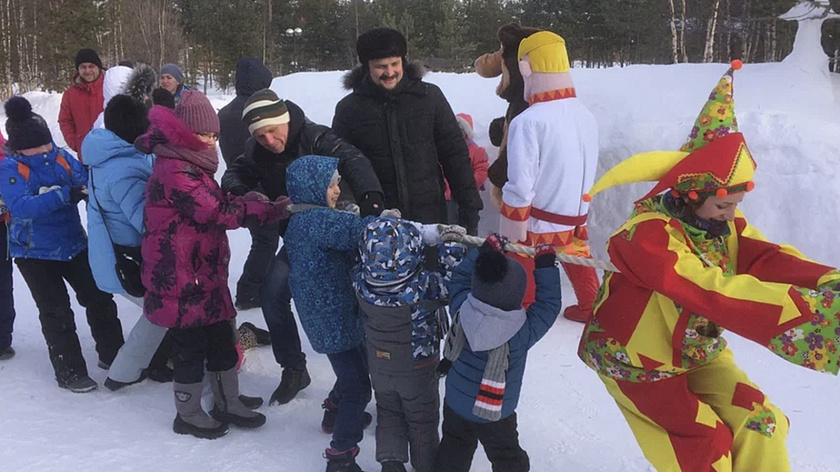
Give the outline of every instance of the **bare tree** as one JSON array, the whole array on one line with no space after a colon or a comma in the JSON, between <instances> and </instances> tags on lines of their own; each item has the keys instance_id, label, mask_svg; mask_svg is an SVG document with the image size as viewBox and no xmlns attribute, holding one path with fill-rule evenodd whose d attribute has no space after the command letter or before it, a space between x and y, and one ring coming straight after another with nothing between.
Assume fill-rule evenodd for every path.
<instances>
[{"instance_id":1,"label":"bare tree","mask_svg":"<svg viewBox=\"0 0 840 472\"><path fill-rule=\"evenodd\" d=\"M668 0L669 5L670 23L671 36L672 48L672 57L673 63L679 63L678 50L677 31L675 21L675 11L674 4L673 0Z\"/></svg>"},{"instance_id":2,"label":"bare tree","mask_svg":"<svg viewBox=\"0 0 840 472\"><path fill-rule=\"evenodd\" d=\"M713 8L711 16L707 24L707 30L704 51L703 62L712 62L714 59L714 40L716 31L718 11L719 10L720 0L714 0Z\"/></svg>"},{"instance_id":3,"label":"bare tree","mask_svg":"<svg viewBox=\"0 0 840 472\"><path fill-rule=\"evenodd\" d=\"M688 61L688 57L686 49L685 39L686 17L686 0L681 0L682 5L681 12L680 21L681 25L680 30L680 56L682 62L687 63Z\"/></svg>"}]
</instances>

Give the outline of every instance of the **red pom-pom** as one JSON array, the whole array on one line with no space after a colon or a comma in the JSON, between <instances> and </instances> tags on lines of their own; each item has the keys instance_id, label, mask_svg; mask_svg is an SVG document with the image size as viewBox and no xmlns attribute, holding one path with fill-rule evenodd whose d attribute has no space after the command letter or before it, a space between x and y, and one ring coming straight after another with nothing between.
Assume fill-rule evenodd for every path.
<instances>
[{"instance_id":1,"label":"red pom-pom","mask_svg":"<svg viewBox=\"0 0 840 472\"><path fill-rule=\"evenodd\" d=\"M587 203L590 203L592 199L592 197L587 193L582 196L582 200Z\"/></svg>"},{"instance_id":2,"label":"red pom-pom","mask_svg":"<svg viewBox=\"0 0 840 472\"><path fill-rule=\"evenodd\" d=\"M731 61L731 65L732 69L736 70L740 70L742 68L743 64L742 60L736 59L735 60Z\"/></svg>"},{"instance_id":3,"label":"red pom-pom","mask_svg":"<svg viewBox=\"0 0 840 472\"><path fill-rule=\"evenodd\" d=\"M724 188L720 188L715 193L718 198L725 198L728 194L728 190Z\"/></svg>"},{"instance_id":4,"label":"red pom-pom","mask_svg":"<svg viewBox=\"0 0 840 472\"><path fill-rule=\"evenodd\" d=\"M755 187L755 185L753 181L750 181L746 183L746 192L748 192L752 191Z\"/></svg>"},{"instance_id":5,"label":"red pom-pom","mask_svg":"<svg viewBox=\"0 0 840 472\"><path fill-rule=\"evenodd\" d=\"M688 192L688 196L690 200L698 200L699 197L696 191L693 190Z\"/></svg>"},{"instance_id":6,"label":"red pom-pom","mask_svg":"<svg viewBox=\"0 0 840 472\"><path fill-rule=\"evenodd\" d=\"M677 189L672 189L670 192L671 196L675 198L678 198L680 195L679 191L675 190Z\"/></svg>"}]
</instances>

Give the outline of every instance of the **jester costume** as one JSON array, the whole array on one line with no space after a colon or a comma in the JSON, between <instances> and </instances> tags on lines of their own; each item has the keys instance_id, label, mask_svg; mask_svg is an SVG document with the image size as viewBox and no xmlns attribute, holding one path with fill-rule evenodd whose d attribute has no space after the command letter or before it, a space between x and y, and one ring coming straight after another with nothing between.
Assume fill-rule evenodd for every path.
<instances>
[{"instance_id":1,"label":"jester costume","mask_svg":"<svg viewBox=\"0 0 840 472\"><path fill-rule=\"evenodd\" d=\"M640 181L659 181L655 187L637 203L629 219L608 240L608 254L619 272L606 272L593 314L584 331L578 354L598 374L626 418L647 459L659 471L702 472L790 472L785 444L789 420L734 363L733 354L721 335L725 329L765 346L790 362L819 371L838 374L840 316L834 298L840 286L840 274L833 268L809 260L792 247L768 242L737 210L732 221L702 220L689 209L691 202L712 195L723 198L733 193L752 190L755 163L736 124L732 91L734 70L741 67L737 60L721 79L703 109L690 136L679 152L649 152L631 157L610 170L595 185L586 198L614 185Z\"/></svg>"}]
</instances>

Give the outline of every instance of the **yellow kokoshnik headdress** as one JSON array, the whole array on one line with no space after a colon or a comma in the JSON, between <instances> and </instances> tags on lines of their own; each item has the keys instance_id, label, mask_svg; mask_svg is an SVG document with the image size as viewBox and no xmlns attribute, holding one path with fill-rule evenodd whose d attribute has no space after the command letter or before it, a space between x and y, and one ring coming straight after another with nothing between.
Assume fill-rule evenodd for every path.
<instances>
[{"instance_id":1,"label":"yellow kokoshnik headdress","mask_svg":"<svg viewBox=\"0 0 840 472\"><path fill-rule=\"evenodd\" d=\"M715 195L722 198L730 193L753 190L754 186L753 180L756 164L746 145L743 136L738 130L737 120L734 113L733 86L734 71L742 67L740 59L731 62L731 68L723 75L707 101L696 121L688 140L678 151L656 151L637 154L621 162L605 173L583 197L584 201L591 201L591 197L607 188L618 185L644 181L659 181L652 190L638 201L644 200L669 189L676 196L683 195L694 201L701 196Z\"/></svg>"}]
</instances>

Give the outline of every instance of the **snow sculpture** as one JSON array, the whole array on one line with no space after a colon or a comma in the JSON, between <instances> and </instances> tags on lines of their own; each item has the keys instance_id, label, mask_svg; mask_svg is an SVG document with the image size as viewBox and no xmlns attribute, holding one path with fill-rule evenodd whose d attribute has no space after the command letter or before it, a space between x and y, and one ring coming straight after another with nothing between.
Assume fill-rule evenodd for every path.
<instances>
[{"instance_id":1,"label":"snow sculpture","mask_svg":"<svg viewBox=\"0 0 840 472\"><path fill-rule=\"evenodd\" d=\"M794 43L793 50L782 62L810 73L817 73L828 76L828 58L821 47L821 26L826 19L840 18L838 14L832 10L828 0L811 0L809 1L802 1L793 7L787 12L778 17L784 21L798 21L798 28Z\"/></svg>"}]
</instances>

